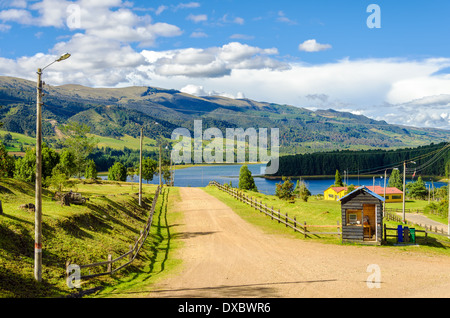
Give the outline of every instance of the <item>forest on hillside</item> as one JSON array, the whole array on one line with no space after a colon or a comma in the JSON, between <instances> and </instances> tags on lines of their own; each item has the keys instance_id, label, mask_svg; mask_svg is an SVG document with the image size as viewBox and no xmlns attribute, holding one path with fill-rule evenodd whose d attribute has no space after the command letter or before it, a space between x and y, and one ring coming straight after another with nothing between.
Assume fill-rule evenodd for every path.
<instances>
[{"instance_id":1,"label":"forest on hillside","mask_svg":"<svg viewBox=\"0 0 450 318\"><path fill-rule=\"evenodd\" d=\"M403 162L408 161L406 173L411 174L415 173L419 175L442 176L447 175L450 162L450 143L440 143L414 148L406 148L394 150L389 150L339 151L292 155L280 157L279 169L275 176L305 176L334 175L337 170L342 171L346 171L350 174L367 175L384 173L385 170L391 170L398 167L403 172Z\"/></svg>"}]
</instances>

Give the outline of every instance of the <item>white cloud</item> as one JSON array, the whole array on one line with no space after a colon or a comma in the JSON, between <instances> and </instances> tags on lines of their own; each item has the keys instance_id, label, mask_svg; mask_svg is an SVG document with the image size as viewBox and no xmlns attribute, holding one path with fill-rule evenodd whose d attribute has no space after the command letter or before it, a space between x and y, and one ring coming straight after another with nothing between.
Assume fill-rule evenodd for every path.
<instances>
[{"instance_id":1,"label":"white cloud","mask_svg":"<svg viewBox=\"0 0 450 318\"><path fill-rule=\"evenodd\" d=\"M257 69L261 68L278 69L286 69L287 65L268 56L279 54L275 48L265 49L250 46L236 42L232 42L221 47L213 47L205 49L196 49L192 48L169 51L163 53L159 53L154 51L143 51L142 53L147 59L152 66L146 71L163 76L178 76L210 78L228 76L233 70L240 69Z\"/></svg>"},{"instance_id":2,"label":"white cloud","mask_svg":"<svg viewBox=\"0 0 450 318\"><path fill-rule=\"evenodd\" d=\"M203 14L198 15L190 14L186 19L191 21L195 23L203 22L208 20L208 19L207 15Z\"/></svg>"},{"instance_id":3,"label":"white cloud","mask_svg":"<svg viewBox=\"0 0 450 318\"><path fill-rule=\"evenodd\" d=\"M137 42L142 46L153 46L158 37L172 37L181 35L182 31L179 27L166 23L152 23L152 18L148 15L140 16L134 13L127 2L123 2L120 0L100 0L96 1L80 0L75 2L56 0L44 0L31 4L29 10L21 9L9 9L0 11L0 21L9 22L15 22L28 25L45 26L52 26L58 28L66 28L84 30L86 34L96 36L101 39L107 39L125 42ZM79 22L75 28L68 24L73 15L79 15L76 17ZM166 7L160 6L157 12L162 12ZM78 9L73 12L69 9L74 7Z\"/></svg>"},{"instance_id":4,"label":"white cloud","mask_svg":"<svg viewBox=\"0 0 450 318\"><path fill-rule=\"evenodd\" d=\"M182 9L186 9L199 8L201 6L200 3L196 2L191 2L187 3L181 3L174 7L174 10Z\"/></svg>"},{"instance_id":5,"label":"white cloud","mask_svg":"<svg viewBox=\"0 0 450 318\"><path fill-rule=\"evenodd\" d=\"M297 22L292 20L287 17L283 11L279 11L278 14L277 21L280 22L286 23L292 25L296 25L297 23Z\"/></svg>"},{"instance_id":6,"label":"white cloud","mask_svg":"<svg viewBox=\"0 0 450 318\"><path fill-rule=\"evenodd\" d=\"M192 32L190 36L192 38L206 38L209 36L205 33L200 31L195 31L197 32Z\"/></svg>"},{"instance_id":7,"label":"white cloud","mask_svg":"<svg viewBox=\"0 0 450 318\"><path fill-rule=\"evenodd\" d=\"M318 43L315 39L309 39L311 40L307 40L299 45L299 47L298 47L300 51L311 52L317 52L329 49L333 48L332 47L332 46L328 44L322 44Z\"/></svg>"}]
</instances>

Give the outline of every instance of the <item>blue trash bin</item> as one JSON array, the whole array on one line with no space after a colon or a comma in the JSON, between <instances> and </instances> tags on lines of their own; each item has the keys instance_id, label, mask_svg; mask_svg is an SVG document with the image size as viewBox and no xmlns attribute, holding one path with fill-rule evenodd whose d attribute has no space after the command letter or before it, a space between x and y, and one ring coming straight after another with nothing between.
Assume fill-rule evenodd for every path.
<instances>
[{"instance_id":1,"label":"blue trash bin","mask_svg":"<svg viewBox=\"0 0 450 318\"><path fill-rule=\"evenodd\" d=\"M398 233L397 238L398 242L403 242L403 230L402 225L398 225L397 230L397 235Z\"/></svg>"}]
</instances>

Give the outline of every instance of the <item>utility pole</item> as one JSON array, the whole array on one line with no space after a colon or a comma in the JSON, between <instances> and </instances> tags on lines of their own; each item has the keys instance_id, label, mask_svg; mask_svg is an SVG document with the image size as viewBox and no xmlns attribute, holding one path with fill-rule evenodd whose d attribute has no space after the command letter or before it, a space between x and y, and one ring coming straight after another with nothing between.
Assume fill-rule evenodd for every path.
<instances>
[{"instance_id":1,"label":"utility pole","mask_svg":"<svg viewBox=\"0 0 450 318\"><path fill-rule=\"evenodd\" d=\"M406 184L406 161L404 161L403 166L403 196L402 205L403 219L403 223L407 222L406 221L405 208L405 203L406 187L405 182Z\"/></svg>"},{"instance_id":2,"label":"utility pole","mask_svg":"<svg viewBox=\"0 0 450 318\"><path fill-rule=\"evenodd\" d=\"M43 86L42 79L42 69L38 68L37 75L38 73L37 84L37 108L36 112L37 116L36 125L36 157L35 204L35 238L34 255L35 253L34 273L36 281L41 282L42 280L42 90Z\"/></svg>"},{"instance_id":3,"label":"utility pole","mask_svg":"<svg viewBox=\"0 0 450 318\"><path fill-rule=\"evenodd\" d=\"M385 201L383 203L383 217L385 214L386 198L386 184L387 174L387 170L385 170L384 175L384 197Z\"/></svg>"},{"instance_id":4,"label":"utility pole","mask_svg":"<svg viewBox=\"0 0 450 318\"><path fill-rule=\"evenodd\" d=\"M36 161L35 184L35 231L34 260L34 275L37 282L42 282L42 109L43 103L42 99L43 93L43 85L42 78L43 70L55 63L68 59L72 55L66 53L54 61L43 68L37 68L37 84L36 107Z\"/></svg>"},{"instance_id":5,"label":"utility pole","mask_svg":"<svg viewBox=\"0 0 450 318\"><path fill-rule=\"evenodd\" d=\"M143 128L141 128L140 137L140 157L139 176L139 206L142 206L142 169L143 151Z\"/></svg>"},{"instance_id":6,"label":"utility pole","mask_svg":"<svg viewBox=\"0 0 450 318\"><path fill-rule=\"evenodd\" d=\"M448 238L450 238L450 162L449 160L448 167L447 175L448 181Z\"/></svg>"}]
</instances>

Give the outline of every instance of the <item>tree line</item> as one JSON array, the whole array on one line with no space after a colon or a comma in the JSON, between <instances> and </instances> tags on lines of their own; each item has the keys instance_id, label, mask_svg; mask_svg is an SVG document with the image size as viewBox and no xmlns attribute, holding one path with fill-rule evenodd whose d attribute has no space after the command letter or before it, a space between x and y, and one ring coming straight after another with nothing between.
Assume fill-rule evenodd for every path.
<instances>
[{"instance_id":1,"label":"tree line","mask_svg":"<svg viewBox=\"0 0 450 318\"><path fill-rule=\"evenodd\" d=\"M305 176L328 175L334 175L336 170L343 171L347 171L351 174L364 174L379 173L387 167L391 167L395 165L401 166L402 162L415 158L424 158L416 160L416 167L423 167L418 173L424 175L443 176L447 174L448 165L447 164L450 160L450 148L448 148L430 165L425 164L434 157L426 156L432 152L436 152L445 147L448 143L441 143L439 144L432 144L415 148L409 148L394 150L373 150L353 151L347 150L343 151L323 152L308 154L302 154L283 156L279 158L279 169L275 176Z\"/></svg>"},{"instance_id":2,"label":"tree line","mask_svg":"<svg viewBox=\"0 0 450 318\"><path fill-rule=\"evenodd\" d=\"M139 151L134 151L126 148L118 151L110 148L98 149L95 137L89 137L90 127L84 124L72 121L61 129L66 138L62 141L62 149L56 150L43 143L42 148L42 174L43 186L47 188L53 188L60 191L71 184L70 178L75 177L95 180L98 176L98 171L108 171L108 180L121 181L126 181L127 177L139 174ZM20 158L9 155L4 143L0 140L0 177L14 178L29 183L35 183L36 165L36 153L34 148L27 148L24 156ZM154 175L159 173L159 166L157 161L153 159L157 154L144 151L142 176L144 180L148 182L152 180ZM165 183L170 182L171 178L170 162L166 158L162 162L162 177Z\"/></svg>"}]
</instances>

